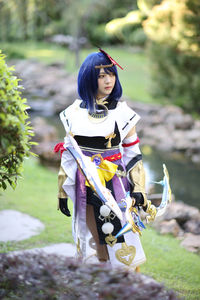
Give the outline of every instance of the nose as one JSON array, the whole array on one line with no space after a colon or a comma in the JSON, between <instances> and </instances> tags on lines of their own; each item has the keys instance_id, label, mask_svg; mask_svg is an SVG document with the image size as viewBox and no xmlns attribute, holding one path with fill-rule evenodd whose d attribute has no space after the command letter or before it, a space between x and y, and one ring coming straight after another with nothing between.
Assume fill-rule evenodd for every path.
<instances>
[{"instance_id":1,"label":"nose","mask_svg":"<svg viewBox=\"0 0 200 300\"><path fill-rule=\"evenodd\" d=\"M108 73L105 77L105 81L106 83L110 83L111 81L111 79Z\"/></svg>"}]
</instances>

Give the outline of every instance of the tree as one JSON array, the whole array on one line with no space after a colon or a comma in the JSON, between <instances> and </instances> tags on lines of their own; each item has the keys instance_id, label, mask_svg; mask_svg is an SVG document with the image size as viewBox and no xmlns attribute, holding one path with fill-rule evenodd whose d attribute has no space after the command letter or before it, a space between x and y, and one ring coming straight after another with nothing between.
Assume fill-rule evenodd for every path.
<instances>
[{"instance_id":1,"label":"tree","mask_svg":"<svg viewBox=\"0 0 200 300\"><path fill-rule=\"evenodd\" d=\"M29 141L33 134L32 129L29 125L31 122L27 122L28 116L26 110L28 107L26 104L26 100L21 98L21 94L20 90L22 87L18 84L19 80L13 75L13 68L8 67L5 62L5 57L0 51L0 189L6 189L8 182L14 189L16 185L17 178L20 174L22 169L22 163L25 157L30 155L30 149L32 144L35 144Z\"/></svg>"},{"instance_id":2,"label":"tree","mask_svg":"<svg viewBox=\"0 0 200 300\"><path fill-rule=\"evenodd\" d=\"M150 58L153 83L153 87L152 92L155 97L163 98L167 99L175 104L182 106L186 110L192 112L200 112L200 103L199 99L200 95L200 41L199 37L200 27L200 2L196 0L163 0L161 4L154 6L148 18L143 23L144 30L150 40L148 53Z\"/></svg>"}]
</instances>

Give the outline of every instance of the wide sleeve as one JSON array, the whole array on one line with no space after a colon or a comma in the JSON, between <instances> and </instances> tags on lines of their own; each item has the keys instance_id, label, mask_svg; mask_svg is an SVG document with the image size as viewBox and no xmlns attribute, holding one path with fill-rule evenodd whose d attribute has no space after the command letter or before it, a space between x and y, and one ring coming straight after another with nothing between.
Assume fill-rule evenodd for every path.
<instances>
[{"instance_id":1,"label":"wide sleeve","mask_svg":"<svg viewBox=\"0 0 200 300\"><path fill-rule=\"evenodd\" d=\"M66 174L66 178L62 186L62 187L65 192L74 202L75 198L75 183L77 167L77 163L76 162L70 153L66 150L62 153L61 162L61 167L65 174ZM68 107L68 108L60 113L60 118L62 122L66 132L66 135L64 139L64 143L63 148L67 149L67 147L71 146L70 140L68 136L70 132L71 124L71 120L70 115L71 117L71 111L72 107Z\"/></svg>"},{"instance_id":2,"label":"wide sleeve","mask_svg":"<svg viewBox=\"0 0 200 300\"><path fill-rule=\"evenodd\" d=\"M131 129L137 124L140 119L140 116L132 109L128 106L126 102L120 102L117 109L117 122L119 125L121 137L122 143L123 141Z\"/></svg>"}]
</instances>

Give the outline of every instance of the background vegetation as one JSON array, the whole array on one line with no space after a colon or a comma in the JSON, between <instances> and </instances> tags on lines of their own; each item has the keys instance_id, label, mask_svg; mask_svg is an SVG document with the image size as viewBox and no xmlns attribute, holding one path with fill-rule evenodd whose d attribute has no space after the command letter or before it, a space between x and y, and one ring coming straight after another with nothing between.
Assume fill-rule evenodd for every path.
<instances>
[{"instance_id":1,"label":"background vegetation","mask_svg":"<svg viewBox=\"0 0 200 300\"><path fill-rule=\"evenodd\" d=\"M139 47L143 49L147 49L146 54L151 64L150 69L152 74L151 95L161 100L170 102L180 106L189 112L196 113L197 118L200 111L200 103L199 99L200 93L200 67L200 41L199 37L200 31L200 1L192 0L124 0L126 1L112 0L108 1L104 0L100 2L95 0L78 0L74 1L70 0L42 0L16 0L0 0L0 41L5 42L32 40L38 41L51 40L54 35L64 35L69 37L66 39L59 38L61 44L65 41L69 48L75 52L77 57L76 62L78 66L80 61L79 54L80 47L114 45L123 45L127 47ZM80 40L83 36L87 40Z\"/></svg>"},{"instance_id":2,"label":"background vegetation","mask_svg":"<svg viewBox=\"0 0 200 300\"><path fill-rule=\"evenodd\" d=\"M23 160L25 156L29 156L31 147L30 136L34 134L30 132L31 128L29 125L30 122L27 122L28 114L26 113L27 105L25 104L26 100L21 98L20 86L18 84L18 79L12 74L13 68L8 68L5 62L5 56L0 52L0 189L6 189L8 182L15 189L17 178L21 172L21 168Z\"/></svg>"}]
</instances>

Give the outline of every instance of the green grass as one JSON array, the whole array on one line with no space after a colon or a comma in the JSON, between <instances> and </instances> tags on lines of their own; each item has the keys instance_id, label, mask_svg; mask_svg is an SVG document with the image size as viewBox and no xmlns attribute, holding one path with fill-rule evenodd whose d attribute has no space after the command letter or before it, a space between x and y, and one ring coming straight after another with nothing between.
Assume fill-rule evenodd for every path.
<instances>
[{"instance_id":1,"label":"green grass","mask_svg":"<svg viewBox=\"0 0 200 300\"><path fill-rule=\"evenodd\" d=\"M10 188L5 192L3 192L0 198L0 209L13 209L30 215L38 219L43 222L45 226L45 230L38 235L24 241L16 242L0 243L0 251L2 252L37 247L41 247L53 243L72 242L71 229L71 218L64 216L61 212L57 210L57 173L48 170L40 165L33 159L28 159L25 164L25 168L22 179L19 179L17 187L15 191Z\"/></svg>"},{"instance_id":2,"label":"green grass","mask_svg":"<svg viewBox=\"0 0 200 300\"><path fill-rule=\"evenodd\" d=\"M42 247L53 243L72 242L71 229L71 218L67 218L59 211L57 211L57 173L39 165L35 159L27 159L24 168L23 179L19 180L18 185L15 191L9 189L1 194L0 200L0 210L7 209L14 209L28 214L37 218L45 224L45 230L40 234L29 239L19 242L0 243L0 252L5 252L36 247ZM147 262L141 266L141 272L146 274L163 283L169 288L173 289L188 300L200 298L200 258L198 255L188 252L180 246L180 242L171 236L162 236L157 233L149 226L143 233L142 238L143 245L147 258ZM72 205L70 202L70 209L72 212Z\"/></svg>"},{"instance_id":3,"label":"green grass","mask_svg":"<svg viewBox=\"0 0 200 300\"><path fill-rule=\"evenodd\" d=\"M141 266L141 271L146 274L154 278L158 281L163 282L166 286L171 288L178 292L180 296L184 296L187 300L196 299L200 299L200 257L196 254L191 253L186 250L180 246L180 242L174 238L170 235L162 236L157 233L150 227L147 230L143 231L142 239L142 243L147 257L147 262Z\"/></svg>"},{"instance_id":4,"label":"green grass","mask_svg":"<svg viewBox=\"0 0 200 300\"><path fill-rule=\"evenodd\" d=\"M147 57L145 56L144 52L133 52L131 48L119 47L109 47L104 49L125 69L123 71L118 68L119 72L120 80L122 84L124 96L128 97L133 100L147 102L155 102L156 100L151 97L149 93L150 80ZM54 63L56 62L60 63L64 63L68 72L77 74L77 69L75 66L75 55L66 48L51 44L42 42L35 42L27 41L29 42L17 43L1 43L0 49L10 58L10 56L23 57L29 59L35 59L46 64ZM91 49L83 49L80 54L81 63L90 52L97 51L96 47Z\"/></svg>"}]
</instances>

